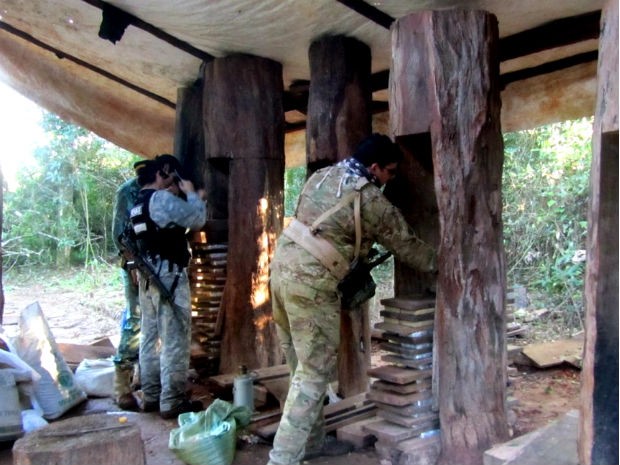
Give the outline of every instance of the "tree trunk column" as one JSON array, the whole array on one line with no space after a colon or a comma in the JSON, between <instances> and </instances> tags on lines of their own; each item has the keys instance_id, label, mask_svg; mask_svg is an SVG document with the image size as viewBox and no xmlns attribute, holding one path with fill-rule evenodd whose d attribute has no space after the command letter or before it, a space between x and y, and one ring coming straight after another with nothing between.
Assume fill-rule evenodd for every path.
<instances>
[{"instance_id":1,"label":"tree trunk column","mask_svg":"<svg viewBox=\"0 0 620 465\"><path fill-rule=\"evenodd\" d=\"M308 175L321 168L335 163L350 156L361 141L371 133L371 54L368 46L354 39L342 36L323 37L312 43L309 52L311 79L309 90L308 111L306 129L306 148ZM370 332L368 314L368 305L363 305L359 311L341 312L341 326L338 365L338 391L341 396L348 397L365 391L369 388L367 370L370 364Z\"/></svg>"},{"instance_id":2,"label":"tree trunk column","mask_svg":"<svg viewBox=\"0 0 620 465\"><path fill-rule=\"evenodd\" d=\"M220 372L235 372L241 364L254 368L280 364L282 358L273 322L268 291L268 267L283 220L284 128L282 68L279 63L263 58L244 55L237 55L213 60L205 66L205 93L203 99L203 110L206 154L209 159L229 159L228 234L227 279L221 306L224 316L220 368Z\"/></svg>"},{"instance_id":3,"label":"tree trunk column","mask_svg":"<svg viewBox=\"0 0 620 465\"><path fill-rule=\"evenodd\" d=\"M392 41L394 59L390 93L399 99L395 118L402 118L391 125L396 131L431 132L435 185L440 221L439 262L435 349L442 450L439 464L481 464L484 450L509 438L505 410L505 273L502 241L501 186L503 147L500 125L499 66L497 54L498 32L496 18L484 11L454 11L416 13L398 20L393 29Z\"/></svg>"},{"instance_id":4,"label":"tree trunk column","mask_svg":"<svg viewBox=\"0 0 620 465\"><path fill-rule=\"evenodd\" d=\"M582 374L580 429L578 443L580 463L584 465L618 464L618 372L618 271L619 265L618 254L618 174L619 170L618 153L618 2L614 0L608 2L603 11L598 70L598 98L593 130L593 151L591 171L591 187L588 220L587 258L585 282L585 296L586 300L584 360Z\"/></svg>"},{"instance_id":5,"label":"tree trunk column","mask_svg":"<svg viewBox=\"0 0 620 465\"><path fill-rule=\"evenodd\" d=\"M207 160L205 156L202 110L203 79L199 79L192 84L177 90L176 117L175 123L174 156L180 160L184 173L194 184L198 188L204 188L207 170Z\"/></svg>"},{"instance_id":6,"label":"tree trunk column","mask_svg":"<svg viewBox=\"0 0 620 465\"><path fill-rule=\"evenodd\" d=\"M341 36L323 37L312 43L309 52L311 80L309 90L307 123L306 124L306 149L308 176L318 169L335 163L351 155L359 143L371 133L372 118L371 111L371 103L372 93L370 84L371 72L371 53L367 45L352 38Z\"/></svg>"}]
</instances>

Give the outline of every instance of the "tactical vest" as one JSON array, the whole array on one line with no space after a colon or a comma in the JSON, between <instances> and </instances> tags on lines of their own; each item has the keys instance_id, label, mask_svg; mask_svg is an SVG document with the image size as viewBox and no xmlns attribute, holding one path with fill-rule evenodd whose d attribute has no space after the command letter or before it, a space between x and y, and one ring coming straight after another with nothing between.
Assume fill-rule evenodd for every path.
<instances>
[{"instance_id":1,"label":"tactical vest","mask_svg":"<svg viewBox=\"0 0 620 465\"><path fill-rule=\"evenodd\" d=\"M161 228L150 218L149 205L151 197L157 191L153 189L146 189L139 192L136 202L130 213L130 219L136 239L138 250L142 257L148 257L152 259L168 260L170 263L174 263L181 267L187 267L190 257L187 241L185 235L186 229L179 226L174 226L165 228Z\"/></svg>"}]
</instances>

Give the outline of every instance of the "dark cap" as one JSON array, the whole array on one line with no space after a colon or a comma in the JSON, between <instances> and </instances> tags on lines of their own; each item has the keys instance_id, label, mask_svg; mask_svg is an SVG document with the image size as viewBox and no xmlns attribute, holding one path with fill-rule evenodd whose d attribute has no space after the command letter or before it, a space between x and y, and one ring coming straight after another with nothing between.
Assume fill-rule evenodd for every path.
<instances>
[{"instance_id":1,"label":"dark cap","mask_svg":"<svg viewBox=\"0 0 620 465\"><path fill-rule=\"evenodd\" d=\"M151 160L144 159L136 161L133 165L133 168L136 173L150 161Z\"/></svg>"},{"instance_id":2,"label":"dark cap","mask_svg":"<svg viewBox=\"0 0 620 465\"><path fill-rule=\"evenodd\" d=\"M167 164L169 167L169 172L172 173L176 171L180 177L183 177L181 165L180 161L177 158L170 154L161 154L154 158L160 169L163 169Z\"/></svg>"}]
</instances>

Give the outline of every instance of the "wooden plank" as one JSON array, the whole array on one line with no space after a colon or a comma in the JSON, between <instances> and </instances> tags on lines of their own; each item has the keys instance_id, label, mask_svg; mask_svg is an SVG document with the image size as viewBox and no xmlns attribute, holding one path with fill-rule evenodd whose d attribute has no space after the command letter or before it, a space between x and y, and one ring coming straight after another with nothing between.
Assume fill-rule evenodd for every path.
<instances>
[{"instance_id":1,"label":"wooden plank","mask_svg":"<svg viewBox=\"0 0 620 465\"><path fill-rule=\"evenodd\" d=\"M424 369L432 364L432 358L430 355L429 357L417 360L413 360L403 357L388 354L381 357L382 360L388 362L393 363L400 364L406 367L416 369Z\"/></svg>"},{"instance_id":2,"label":"wooden plank","mask_svg":"<svg viewBox=\"0 0 620 465\"><path fill-rule=\"evenodd\" d=\"M372 412L376 411L376 407L374 403L370 401L366 405L360 406L354 409L350 410L342 411L325 417L325 421L326 425L335 423L340 421L344 419L350 418L368 412Z\"/></svg>"},{"instance_id":3,"label":"wooden plank","mask_svg":"<svg viewBox=\"0 0 620 465\"><path fill-rule=\"evenodd\" d=\"M399 384L382 381L381 380L373 382L372 389L382 390L387 391L393 392L401 394L409 394L422 391L427 390L431 388L431 379L430 374L427 379L423 380L418 380L417 382L405 384Z\"/></svg>"},{"instance_id":4,"label":"wooden plank","mask_svg":"<svg viewBox=\"0 0 620 465\"><path fill-rule=\"evenodd\" d=\"M363 430L363 426L372 423L383 420L377 418L375 415L366 419L364 419L342 426L337 429L337 439L341 441L347 441L354 444L356 450L372 446L377 439L371 434Z\"/></svg>"},{"instance_id":5,"label":"wooden plank","mask_svg":"<svg viewBox=\"0 0 620 465\"><path fill-rule=\"evenodd\" d=\"M582 355L584 342L582 333L581 337L578 337L550 342L531 344L523 348L522 353L534 362L535 365L540 368L546 368L566 362L575 366L581 368Z\"/></svg>"},{"instance_id":6,"label":"wooden plank","mask_svg":"<svg viewBox=\"0 0 620 465\"><path fill-rule=\"evenodd\" d=\"M434 308L436 302L435 298L416 298L399 297L395 298L382 299L380 303L386 307L397 309L412 311L416 311L429 308Z\"/></svg>"},{"instance_id":7,"label":"wooden plank","mask_svg":"<svg viewBox=\"0 0 620 465\"><path fill-rule=\"evenodd\" d=\"M282 411L280 408L264 412L257 412L253 415L251 420L250 429L253 430L269 424L278 423L281 417Z\"/></svg>"},{"instance_id":8,"label":"wooden plank","mask_svg":"<svg viewBox=\"0 0 620 465\"><path fill-rule=\"evenodd\" d=\"M264 379L260 381L260 384L264 386L270 394L271 393L278 401L282 410L283 410L286 399L288 392L290 381L288 376L271 379Z\"/></svg>"},{"instance_id":9,"label":"wooden plank","mask_svg":"<svg viewBox=\"0 0 620 465\"><path fill-rule=\"evenodd\" d=\"M72 368L74 368L85 359L104 359L114 355L116 351L114 347L106 346L102 346L84 345L68 343L58 343L59 350L67 364Z\"/></svg>"},{"instance_id":10,"label":"wooden plank","mask_svg":"<svg viewBox=\"0 0 620 465\"><path fill-rule=\"evenodd\" d=\"M378 390L371 389L368 393L368 399L373 401L380 402L396 406L402 406L411 404L415 402L427 399L432 398L432 391L428 390L410 394L401 394Z\"/></svg>"},{"instance_id":11,"label":"wooden plank","mask_svg":"<svg viewBox=\"0 0 620 465\"><path fill-rule=\"evenodd\" d=\"M432 411L432 399L423 399L425 400L418 401L412 404L400 406L395 406L388 404L380 402L374 402L378 410L384 410L389 412L393 412L405 416L412 416L421 414L426 413Z\"/></svg>"},{"instance_id":12,"label":"wooden plank","mask_svg":"<svg viewBox=\"0 0 620 465\"><path fill-rule=\"evenodd\" d=\"M385 322L380 322L375 324L375 328L401 336L415 337L423 332L427 332L432 331L433 326L433 322L428 322L421 326L415 328L401 324L396 324Z\"/></svg>"},{"instance_id":13,"label":"wooden plank","mask_svg":"<svg viewBox=\"0 0 620 465\"><path fill-rule=\"evenodd\" d=\"M438 428L439 424L439 417L438 413L433 412L425 414L417 418L415 417L402 416L392 412L384 411L377 411L377 417L382 418L393 423L410 428L424 429L424 431Z\"/></svg>"},{"instance_id":14,"label":"wooden plank","mask_svg":"<svg viewBox=\"0 0 620 465\"><path fill-rule=\"evenodd\" d=\"M395 445L404 440L412 438L419 434L411 428L404 427L384 420L375 422L363 426L363 430L377 437L379 441L381 441L391 445Z\"/></svg>"},{"instance_id":15,"label":"wooden plank","mask_svg":"<svg viewBox=\"0 0 620 465\"><path fill-rule=\"evenodd\" d=\"M426 344L419 348L411 348L398 344L388 342L384 342L379 344L380 349L387 351L392 352L398 355L409 358L417 357L424 354L432 353L432 344Z\"/></svg>"},{"instance_id":16,"label":"wooden plank","mask_svg":"<svg viewBox=\"0 0 620 465\"><path fill-rule=\"evenodd\" d=\"M368 374L373 377L386 381L399 384L406 384L414 382L420 379L424 379L431 376L431 370L414 370L396 366L394 365L386 365L378 367L372 368L368 370Z\"/></svg>"},{"instance_id":17,"label":"wooden plank","mask_svg":"<svg viewBox=\"0 0 620 465\"><path fill-rule=\"evenodd\" d=\"M92 346L103 347L110 348L114 350L115 350L115 348L111 341L108 337L104 337L97 340L90 344Z\"/></svg>"},{"instance_id":18,"label":"wooden plank","mask_svg":"<svg viewBox=\"0 0 620 465\"><path fill-rule=\"evenodd\" d=\"M384 317L383 321L387 324L390 324L396 326L402 326L408 328L413 328L413 330L420 330L430 328L432 329L434 319L426 319L422 321L409 321L411 320Z\"/></svg>"},{"instance_id":19,"label":"wooden plank","mask_svg":"<svg viewBox=\"0 0 620 465\"><path fill-rule=\"evenodd\" d=\"M350 397L324 407L324 412L326 431L332 431L342 426L374 415L376 410L375 405L366 398L366 392L358 395ZM270 440L275 434L279 425L279 417L277 421L267 424L250 426L251 430L260 437Z\"/></svg>"},{"instance_id":20,"label":"wooden plank","mask_svg":"<svg viewBox=\"0 0 620 465\"><path fill-rule=\"evenodd\" d=\"M251 371L256 374L256 382L280 377L289 375L289 367L285 364L269 367L256 369ZM232 374L225 374L214 376L207 378L219 386L227 388L228 387L233 387L234 379L239 374L236 373Z\"/></svg>"},{"instance_id":21,"label":"wooden plank","mask_svg":"<svg viewBox=\"0 0 620 465\"><path fill-rule=\"evenodd\" d=\"M346 410L352 410L370 404L366 397L366 393L365 392L341 400L341 401L329 404L324 407L324 414L326 418L337 414Z\"/></svg>"},{"instance_id":22,"label":"wooden plank","mask_svg":"<svg viewBox=\"0 0 620 465\"><path fill-rule=\"evenodd\" d=\"M358 411L351 415L346 418L339 418L338 420L325 425L325 429L328 433L339 429L343 427L357 422L363 420L376 417L376 408L371 409Z\"/></svg>"},{"instance_id":23,"label":"wooden plank","mask_svg":"<svg viewBox=\"0 0 620 465\"><path fill-rule=\"evenodd\" d=\"M394 310L386 308L386 309L380 311L380 316L381 316L387 319L400 320L416 322L422 322L434 320L434 315L435 309L428 309L425 311L418 313L412 313L396 309Z\"/></svg>"},{"instance_id":24,"label":"wooden plank","mask_svg":"<svg viewBox=\"0 0 620 465\"><path fill-rule=\"evenodd\" d=\"M418 345L433 342L433 333L429 332L423 333L413 337L411 336L402 336L388 332L383 333L383 338L388 340L390 342L396 343L413 348Z\"/></svg>"}]
</instances>

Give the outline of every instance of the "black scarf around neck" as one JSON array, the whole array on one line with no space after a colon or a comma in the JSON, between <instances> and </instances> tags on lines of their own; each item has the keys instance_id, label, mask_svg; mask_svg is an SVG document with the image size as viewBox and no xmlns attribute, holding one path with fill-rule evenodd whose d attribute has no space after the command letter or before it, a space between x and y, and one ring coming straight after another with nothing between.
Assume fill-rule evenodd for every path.
<instances>
[{"instance_id":1,"label":"black scarf around neck","mask_svg":"<svg viewBox=\"0 0 620 465\"><path fill-rule=\"evenodd\" d=\"M356 159L352 157L343 160L338 163L337 166L344 167L347 169L347 174L364 177L370 182L374 184L378 187L380 186L377 177L370 173L366 167L360 162Z\"/></svg>"}]
</instances>

